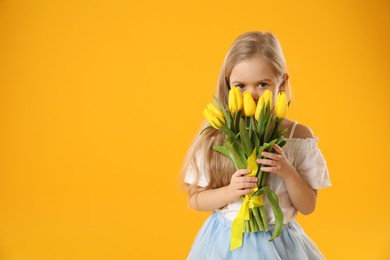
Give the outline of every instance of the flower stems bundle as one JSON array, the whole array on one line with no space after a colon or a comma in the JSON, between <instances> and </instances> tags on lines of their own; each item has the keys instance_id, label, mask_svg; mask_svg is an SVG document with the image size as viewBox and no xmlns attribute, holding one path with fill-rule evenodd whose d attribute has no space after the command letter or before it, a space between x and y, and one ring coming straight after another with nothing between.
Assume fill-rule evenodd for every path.
<instances>
[{"instance_id":1,"label":"flower stems bundle","mask_svg":"<svg viewBox=\"0 0 390 260\"><path fill-rule=\"evenodd\" d=\"M250 169L251 173L246 176L252 177L255 176L258 178L258 184L251 194L243 196L243 203L237 216L232 225L232 229L230 249L234 250L242 245L242 232L260 232L269 230L265 212L263 196L266 195L275 216L275 226L270 241L278 237L282 231L284 216L279 204L278 196L266 184L268 172L263 172L256 162L256 158L262 158L262 151L274 152L274 145L276 144L282 147L286 144L283 134L287 133L287 129L278 130L286 114L288 105L284 91L278 94L277 100L272 112L272 91L266 90L256 104L249 91L245 91L243 97L238 87L233 87L229 92L228 108L223 107L219 100L215 98L218 108L211 103L203 110L203 114L210 123L210 126L204 129L213 127L225 133L225 141L223 146L214 145L213 149L227 156L233 163L236 169Z\"/></svg>"}]
</instances>

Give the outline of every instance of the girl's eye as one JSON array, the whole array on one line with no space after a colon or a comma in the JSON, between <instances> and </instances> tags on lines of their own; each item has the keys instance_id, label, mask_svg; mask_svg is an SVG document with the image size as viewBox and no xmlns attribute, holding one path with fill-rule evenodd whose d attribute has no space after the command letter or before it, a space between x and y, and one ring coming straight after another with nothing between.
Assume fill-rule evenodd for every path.
<instances>
[{"instance_id":1,"label":"girl's eye","mask_svg":"<svg viewBox=\"0 0 390 260\"><path fill-rule=\"evenodd\" d=\"M241 84L239 84L235 86L242 90L243 89L245 88L245 85Z\"/></svg>"},{"instance_id":2,"label":"girl's eye","mask_svg":"<svg viewBox=\"0 0 390 260\"><path fill-rule=\"evenodd\" d=\"M258 86L262 88L264 88L268 85L265 83L259 83L259 85Z\"/></svg>"}]
</instances>

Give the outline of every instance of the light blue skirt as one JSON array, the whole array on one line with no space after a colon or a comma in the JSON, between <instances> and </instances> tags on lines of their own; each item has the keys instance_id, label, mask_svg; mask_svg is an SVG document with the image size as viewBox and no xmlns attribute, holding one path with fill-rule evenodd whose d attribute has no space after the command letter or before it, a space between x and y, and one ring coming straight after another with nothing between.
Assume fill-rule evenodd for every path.
<instances>
[{"instance_id":1,"label":"light blue skirt","mask_svg":"<svg viewBox=\"0 0 390 260\"><path fill-rule=\"evenodd\" d=\"M279 259L283 260L290 259L296 260L315 259L326 259L315 244L305 233L299 224L293 219L283 227L281 235L277 238L270 242L268 241L272 236L272 230L275 225L269 225L270 231L266 232L244 233L243 238L243 244L240 248L230 251L230 247L231 221L227 219L219 212L214 212L205 222L198 233L193 244L187 259L190 260L204 260L208 259L212 260L227 259L235 260L250 259L259 259L274 260Z\"/></svg>"}]
</instances>

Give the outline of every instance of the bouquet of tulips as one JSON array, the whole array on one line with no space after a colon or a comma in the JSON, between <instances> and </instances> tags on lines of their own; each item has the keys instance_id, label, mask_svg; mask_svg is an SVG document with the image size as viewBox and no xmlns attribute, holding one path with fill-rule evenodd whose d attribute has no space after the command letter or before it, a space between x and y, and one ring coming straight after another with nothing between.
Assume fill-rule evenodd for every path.
<instances>
[{"instance_id":1,"label":"bouquet of tulips","mask_svg":"<svg viewBox=\"0 0 390 260\"><path fill-rule=\"evenodd\" d=\"M266 90L256 104L252 97L251 92L245 91L243 96L238 87L232 87L229 92L228 108L223 107L219 100L214 97L218 107L211 103L201 112L211 125L202 130L213 127L225 133L225 141L223 146L214 145L213 149L228 157L233 163L236 169L251 169L250 177L256 176L258 179L257 189L256 187L251 194L243 196L243 202L239 212L232 224L232 229L230 246L230 250L234 250L242 245L242 232L252 232L269 231L264 206L263 196L266 195L269 201L275 216L275 227L270 241L279 236L282 230L284 218L277 195L271 190L269 186L264 186L269 172L262 172L256 161L257 158L263 158L261 155L263 151L274 152L274 145L277 144L282 147L287 143L282 134L287 133L287 129L278 130L286 114L288 106L286 96L284 92L278 94L276 104L271 112L273 96L271 91Z\"/></svg>"}]
</instances>

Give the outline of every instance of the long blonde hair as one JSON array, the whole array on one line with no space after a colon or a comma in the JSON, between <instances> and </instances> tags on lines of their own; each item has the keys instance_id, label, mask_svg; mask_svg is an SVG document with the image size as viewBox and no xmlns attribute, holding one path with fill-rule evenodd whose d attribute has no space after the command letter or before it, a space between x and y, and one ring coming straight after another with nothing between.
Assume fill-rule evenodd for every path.
<instances>
[{"instance_id":1,"label":"long blonde hair","mask_svg":"<svg viewBox=\"0 0 390 260\"><path fill-rule=\"evenodd\" d=\"M234 66L247 59L257 56L262 58L269 63L276 77L280 77L286 73L286 65L284 55L277 39L272 33L255 31L245 33L241 35L234 41L225 58L220 72L216 96L222 104L226 107L228 102L229 82L229 78ZM225 137L223 133L216 129L212 128L204 131L201 135L197 135L186 155L180 174L183 181L187 172L191 168L195 174L195 184L188 186L187 192L191 195L198 180L201 172L206 173L208 184L205 188L210 189L222 187L229 184L232 175L235 171L234 165L228 158L218 152L214 151L212 145L223 145ZM285 90L288 100L291 100L291 89L287 80ZM201 129L208 125L206 121Z\"/></svg>"}]
</instances>

